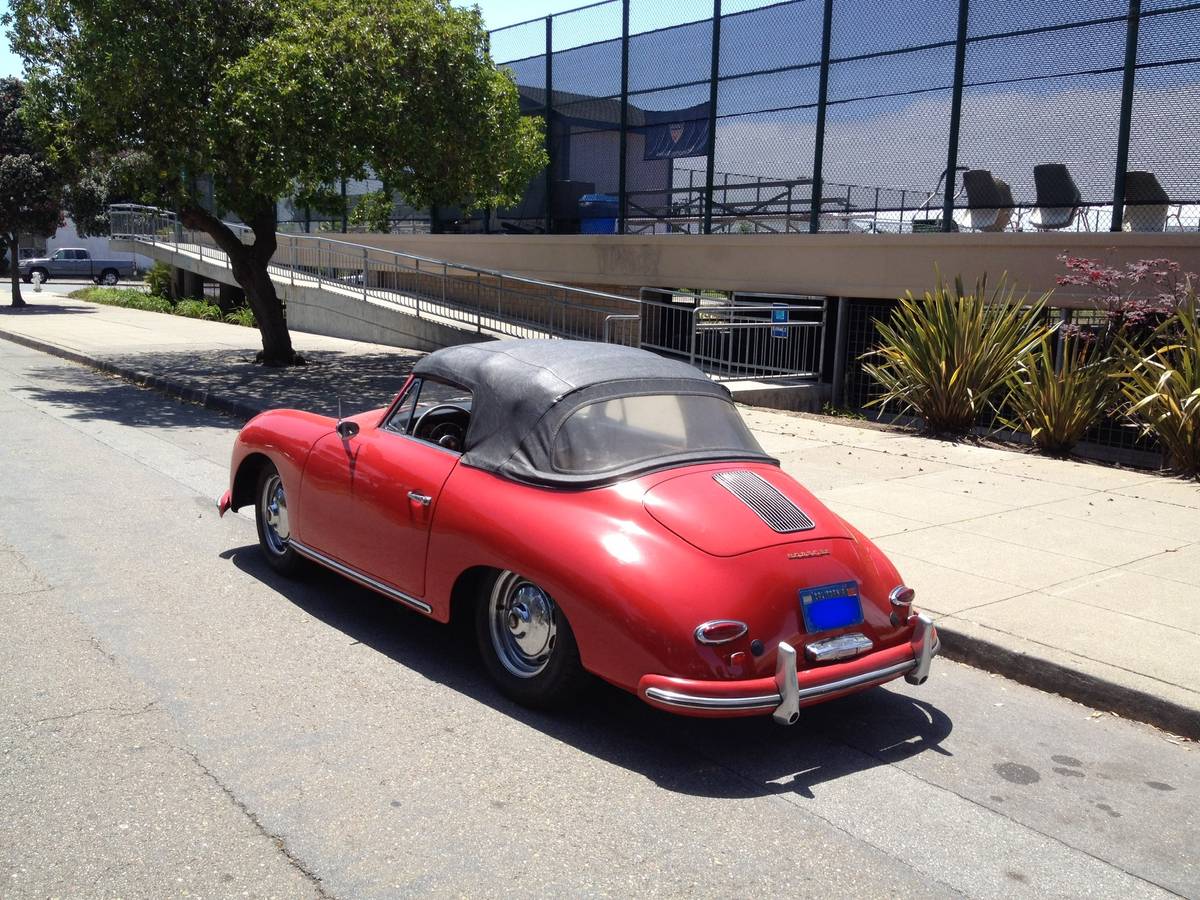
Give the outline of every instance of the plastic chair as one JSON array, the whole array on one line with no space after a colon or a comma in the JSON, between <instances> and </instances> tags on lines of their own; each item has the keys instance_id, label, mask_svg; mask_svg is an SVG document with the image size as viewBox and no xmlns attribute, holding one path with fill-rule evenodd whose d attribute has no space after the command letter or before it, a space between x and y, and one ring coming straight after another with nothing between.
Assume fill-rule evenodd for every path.
<instances>
[{"instance_id":1,"label":"plastic chair","mask_svg":"<svg viewBox=\"0 0 1200 900\"><path fill-rule=\"evenodd\" d=\"M966 191L970 228L975 231L996 232L1004 231L1011 219L1013 210L1012 194L1007 184L994 178L991 172L984 170L969 170L962 175Z\"/></svg>"},{"instance_id":2,"label":"plastic chair","mask_svg":"<svg viewBox=\"0 0 1200 900\"><path fill-rule=\"evenodd\" d=\"M1167 194L1153 173L1144 171L1128 171L1126 175L1123 225L1126 230L1137 232L1161 232L1165 230L1170 202Z\"/></svg>"},{"instance_id":3,"label":"plastic chair","mask_svg":"<svg viewBox=\"0 0 1200 900\"><path fill-rule=\"evenodd\" d=\"M1081 193L1065 165L1054 163L1035 166L1034 177L1036 194L1035 209L1029 223L1037 230L1050 230L1067 228L1074 223L1081 201Z\"/></svg>"}]
</instances>

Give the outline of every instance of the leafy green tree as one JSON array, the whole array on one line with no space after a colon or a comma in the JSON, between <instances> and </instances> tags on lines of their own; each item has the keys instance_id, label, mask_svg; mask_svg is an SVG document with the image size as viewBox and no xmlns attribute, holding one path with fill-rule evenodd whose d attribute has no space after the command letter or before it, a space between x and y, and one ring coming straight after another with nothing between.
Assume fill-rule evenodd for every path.
<instances>
[{"instance_id":1,"label":"leafy green tree","mask_svg":"<svg viewBox=\"0 0 1200 900\"><path fill-rule=\"evenodd\" d=\"M19 234L52 235L62 223L62 181L57 170L38 150L31 140L20 114L20 108L24 94L24 85L18 78L0 79L0 232L7 247L10 260L11 290L11 303L15 308L27 305L21 295L19 268Z\"/></svg>"},{"instance_id":2,"label":"leafy green tree","mask_svg":"<svg viewBox=\"0 0 1200 900\"><path fill-rule=\"evenodd\" d=\"M386 232L390 231L393 202L391 191L385 189L365 194L359 197L349 217L350 225L363 226L370 232Z\"/></svg>"},{"instance_id":3,"label":"leafy green tree","mask_svg":"<svg viewBox=\"0 0 1200 900\"><path fill-rule=\"evenodd\" d=\"M282 366L296 361L281 306L266 268L276 249L276 199L374 172L416 205L463 204L473 207L511 204L544 163L540 120L520 117L515 83L492 64L478 10L454 8L447 0L187 0L150 4L139 0L12 0L7 19L13 46L24 59L30 83L25 115L44 130L54 152L82 167L91 153L141 152L140 191L175 207L186 226L204 231L230 256L232 274L245 291L263 337L263 363ZM245 245L213 212L197 185L199 176L211 176L216 206L236 213L253 231L254 243Z\"/></svg>"}]
</instances>

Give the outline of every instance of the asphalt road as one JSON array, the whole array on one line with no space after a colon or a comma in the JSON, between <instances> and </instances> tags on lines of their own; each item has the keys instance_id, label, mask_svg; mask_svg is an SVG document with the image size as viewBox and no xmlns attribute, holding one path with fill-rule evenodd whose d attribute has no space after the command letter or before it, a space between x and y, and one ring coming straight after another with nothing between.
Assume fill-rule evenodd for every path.
<instances>
[{"instance_id":1,"label":"asphalt road","mask_svg":"<svg viewBox=\"0 0 1200 900\"><path fill-rule=\"evenodd\" d=\"M599 686L569 715L541 716L510 704L492 689L462 637L329 574L300 583L281 580L260 563L250 520L215 515L235 422L0 340L0 896L382 897L412 895L769 896L1200 896L1200 754L1192 744L967 667L940 661L924 688L899 684L810 710L789 730L762 720L705 722L662 715L614 689Z\"/></svg>"}]
</instances>

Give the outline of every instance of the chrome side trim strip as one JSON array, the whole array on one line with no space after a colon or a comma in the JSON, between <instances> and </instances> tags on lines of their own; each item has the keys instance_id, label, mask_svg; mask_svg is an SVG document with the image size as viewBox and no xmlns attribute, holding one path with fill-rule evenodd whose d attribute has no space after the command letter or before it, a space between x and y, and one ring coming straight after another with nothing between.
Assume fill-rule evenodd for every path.
<instances>
[{"instance_id":1,"label":"chrome side trim strip","mask_svg":"<svg viewBox=\"0 0 1200 900\"><path fill-rule=\"evenodd\" d=\"M292 538L288 543L300 554L364 586L426 614L431 614L432 610L431 606L369 576L339 562Z\"/></svg>"},{"instance_id":2,"label":"chrome side trim strip","mask_svg":"<svg viewBox=\"0 0 1200 900\"><path fill-rule=\"evenodd\" d=\"M777 694L744 697L716 697L688 694L650 686L645 692L647 697L672 706L701 709L770 709L778 705L781 697Z\"/></svg>"}]
</instances>

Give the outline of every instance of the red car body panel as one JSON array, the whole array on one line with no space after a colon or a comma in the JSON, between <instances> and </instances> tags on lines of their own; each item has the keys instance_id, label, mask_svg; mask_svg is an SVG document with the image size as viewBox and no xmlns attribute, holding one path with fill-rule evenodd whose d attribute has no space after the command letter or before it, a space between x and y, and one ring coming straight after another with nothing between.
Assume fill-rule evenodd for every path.
<instances>
[{"instance_id":1,"label":"red car body panel","mask_svg":"<svg viewBox=\"0 0 1200 900\"><path fill-rule=\"evenodd\" d=\"M834 682L914 658L913 622L895 615L888 594L903 581L886 556L777 466L758 462L712 463L669 468L596 489L564 490L532 486L460 463L458 454L382 428L386 409L351 416L360 433L344 439L335 431L335 419L291 410L276 410L251 419L237 439L231 466L231 490L218 505L237 507L254 503L247 473L260 455L276 464L288 495L294 539L428 605L431 618L449 621L453 589L463 574L478 567L517 571L552 595L571 625L585 669L661 708L702 717L771 713L771 709L681 709L657 701L645 692L652 687L734 697L768 692L775 683L776 649L783 640L796 649L799 686ZM754 472L791 499L815 523L811 531L779 534L711 477L732 469ZM797 597L801 587L857 582L865 621L844 629L807 634ZM846 661L812 663L804 653L806 644L855 631L871 639L871 652ZM731 642L709 647L695 640L697 625L717 618L746 622L747 633ZM822 700L891 680L898 673L823 695ZM428 504L411 499L410 493L429 497Z\"/></svg>"}]
</instances>

